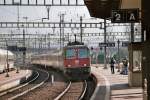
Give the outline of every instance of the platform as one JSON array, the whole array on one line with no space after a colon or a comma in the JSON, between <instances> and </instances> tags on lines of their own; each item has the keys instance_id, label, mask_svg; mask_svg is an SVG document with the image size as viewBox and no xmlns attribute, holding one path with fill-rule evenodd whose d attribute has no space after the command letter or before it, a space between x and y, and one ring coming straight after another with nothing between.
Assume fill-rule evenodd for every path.
<instances>
[{"instance_id":1,"label":"platform","mask_svg":"<svg viewBox=\"0 0 150 100\"><path fill-rule=\"evenodd\" d=\"M6 77L6 73L4 73L0 74L0 92L10 88L14 87L18 85L24 81L29 77L32 75L32 71L30 70L19 70L19 73L16 73L16 70L8 72L9 76L10 77Z\"/></svg>"},{"instance_id":2,"label":"platform","mask_svg":"<svg viewBox=\"0 0 150 100\"><path fill-rule=\"evenodd\" d=\"M105 70L103 65L92 65L92 73L97 77L98 81L97 89L96 89L95 93L92 97L91 100L143 100L143 91L141 87L129 87L128 82L128 75L123 75L118 72L117 73L117 69L115 69L115 74L111 74L111 71L109 66L107 66L107 70L106 68Z\"/></svg>"}]
</instances>

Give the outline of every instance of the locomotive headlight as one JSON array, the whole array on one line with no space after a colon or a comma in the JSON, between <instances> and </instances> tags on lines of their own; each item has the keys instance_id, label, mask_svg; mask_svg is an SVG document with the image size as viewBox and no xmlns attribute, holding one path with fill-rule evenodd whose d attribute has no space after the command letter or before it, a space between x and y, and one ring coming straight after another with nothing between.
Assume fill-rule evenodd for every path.
<instances>
[{"instance_id":1,"label":"locomotive headlight","mask_svg":"<svg viewBox=\"0 0 150 100\"><path fill-rule=\"evenodd\" d=\"M87 66L87 64L84 64L84 66Z\"/></svg>"},{"instance_id":2,"label":"locomotive headlight","mask_svg":"<svg viewBox=\"0 0 150 100\"><path fill-rule=\"evenodd\" d=\"M68 65L68 67L71 67L71 65Z\"/></svg>"}]
</instances>

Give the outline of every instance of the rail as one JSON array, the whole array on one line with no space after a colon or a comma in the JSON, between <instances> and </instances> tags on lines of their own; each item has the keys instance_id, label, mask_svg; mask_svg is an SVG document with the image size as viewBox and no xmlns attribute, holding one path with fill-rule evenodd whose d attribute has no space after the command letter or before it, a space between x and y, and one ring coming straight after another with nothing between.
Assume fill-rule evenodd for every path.
<instances>
[{"instance_id":1,"label":"rail","mask_svg":"<svg viewBox=\"0 0 150 100\"><path fill-rule=\"evenodd\" d=\"M87 81L85 79L84 84L84 90L79 98L79 100L82 100L87 90Z\"/></svg>"},{"instance_id":2,"label":"rail","mask_svg":"<svg viewBox=\"0 0 150 100\"><path fill-rule=\"evenodd\" d=\"M82 100L86 92L87 88L87 82L85 81L83 82L76 82L74 83L70 82L66 89L59 95L53 100L66 100L68 98L74 98L74 99L77 98L75 99ZM72 93L76 93L77 94L72 94ZM75 98L73 97L75 96ZM82 84L83 83L85 84Z\"/></svg>"},{"instance_id":3,"label":"rail","mask_svg":"<svg viewBox=\"0 0 150 100\"><path fill-rule=\"evenodd\" d=\"M43 72L47 73L48 76L46 77L44 81L43 81L39 84L21 93L10 98L7 99L9 100L13 100L31 91L39 87L45 83L49 78L49 73L46 71L42 70L40 71L45 71ZM40 70L40 69L39 68L39 70Z\"/></svg>"},{"instance_id":4,"label":"rail","mask_svg":"<svg viewBox=\"0 0 150 100\"><path fill-rule=\"evenodd\" d=\"M0 96L2 96L14 91L18 89L22 88L26 86L30 83L34 81L39 77L39 73L36 71L35 73L37 74L33 79L26 83L22 85L20 85L17 87L11 89L3 92L1 94L0 92Z\"/></svg>"},{"instance_id":5,"label":"rail","mask_svg":"<svg viewBox=\"0 0 150 100\"><path fill-rule=\"evenodd\" d=\"M54 100L60 100L58 99L62 98L63 95L69 90L72 83L70 81L67 87L61 94L57 96Z\"/></svg>"},{"instance_id":6,"label":"rail","mask_svg":"<svg viewBox=\"0 0 150 100\"><path fill-rule=\"evenodd\" d=\"M6 99L7 97L7 100L13 100L20 97L21 96L22 96L35 89L39 87L45 83L49 78L49 73L46 71L39 69L37 69L38 73L38 75L32 80L25 84L15 88L8 91L7 92L7 93L1 96L2 99ZM33 82L32 83L32 84L29 83Z\"/></svg>"}]
</instances>

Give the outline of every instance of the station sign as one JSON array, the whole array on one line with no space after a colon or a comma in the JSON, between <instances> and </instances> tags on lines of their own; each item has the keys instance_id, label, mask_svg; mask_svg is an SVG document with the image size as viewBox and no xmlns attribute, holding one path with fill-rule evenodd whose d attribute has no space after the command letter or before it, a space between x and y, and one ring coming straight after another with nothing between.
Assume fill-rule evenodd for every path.
<instances>
[{"instance_id":1,"label":"station sign","mask_svg":"<svg viewBox=\"0 0 150 100\"><path fill-rule=\"evenodd\" d=\"M105 43L99 43L99 47L104 47L108 45Z\"/></svg>"},{"instance_id":2,"label":"station sign","mask_svg":"<svg viewBox=\"0 0 150 100\"><path fill-rule=\"evenodd\" d=\"M115 43L107 43L107 47L115 47Z\"/></svg>"},{"instance_id":3,"label":"station sign","mask_svg":"<svg viewBox=\"0 0 150 100\"><path fill-rule=\"evenodd\" d=\"M11 51L17 51L17 46L8 46L7 49Z\"/></svg>"},{"instance_id":4,"label":"station sign","mask_svg":"<svg viewBox=\"0 0 150 100\"><path fill-rule=\"evenodd\" d=\"M108 42L110 43L99 43L99 47L106 47L104 46L109 47L115 47L115 42L110 42L112 43Z\"/></svg>"},{"instance_id":5,"label":"station sign","mask_svg":"<svg viewBox=\"0 0 150 100\"><path fill-rule=\"evenodd\" d=\"M128 47L129 43L130 42L122 42L122 47Z\"/></svg>"},{"instance_id":6,"label":"station sign","mask_svg":"<svg viewBox=\"0 0 150 100\"><path fill-rule=\"evenodd\" d=\"M121 9L119 10L112 10L112 16L110 17L112 17L111 21L113 22L111 23L130 23L139 22L139 9Z\"/></svg>"},{"instance_id":7,"label":"station sign","mask_svg":"<svg viewBox=\"0 0 150 100\"><path fill-rule=\"evenodd\" d=\"M26 47L18 47L18 51L22 51L22 52L26 51Z\"/></svg>"}]
</instances>

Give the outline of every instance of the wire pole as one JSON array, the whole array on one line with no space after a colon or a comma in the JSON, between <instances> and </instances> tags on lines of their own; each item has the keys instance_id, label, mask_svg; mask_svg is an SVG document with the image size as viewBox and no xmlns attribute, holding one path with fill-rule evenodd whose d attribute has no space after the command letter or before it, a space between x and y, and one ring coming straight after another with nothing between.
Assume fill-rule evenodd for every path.
<instances>
[{"instance_id":1,"label":"wire pole","mask_svg":"<svg viewBox=\"0 0 150 100\"><path fill-rule=\"evenodd\" d=\"M83 19L81 15L80 18L80 30L81 42L82 44L82 21Z\"/></svg>"},{"instance_id":2,"label":"wire pole","mask_svg":"<svg viewBox=\"0 0 150 100\"><path fill-rule=\"evenodd\" d=\"M69 42L69 32L68 34L68 44Z\"/></svg>"},{"instance_id":3,"label":"wire pole","mask_svg":"<svg viewBox=\"0 0 150 100\"><path fill-rule=\"evenodd\" d=\"M9 70L8 57L8 44L6 40L7 53L6 58L6 63L7 61L6 65L7 69L6 67L6 76L4 77L9 77L8 70Z\"/></svg>"},{"instance_id":4,"label":"wire pole","mask_svg":"<svg viewBox=\"0 0 150 100\"><path fill-rule=\"evenodd\" d=\"M25 67L25 65L26 53L25 40L25 30L23 28L23 67Z\"/></svg>"},{"instance_id":5,"label":"wire pole","mask_svg":"<svg viewBox=\"0 0 150 100\"><path fill-rule=\"evenodd\" d=\"M26 35L27 33L27 23L28 17L23 17L26 21Z\"/></svg>"},{"instance_id":6,"label":"wire pole","mask_svg":"<svg viewBox=\"0 0 150 100\"><path fill-rule=\"evenodd\" d=\"M47 7L47 18L49 21L49 17L50 7Z\"/></svg>"},{"instance_id":7,"label":"wire pole","mask_svg":"<svg viewBox=\"0 0 150 100\"><path fill-rule=\"evenodd\" d=\"M60 17L60 51L61 49L61 20L62 22L61 18L61 14Z\"/></svg>"},{"instance_id":8,"label":"wire pole","mask_svg":"<svg viewBox=\"0 0 150 100\"><path fill-rule=\"evenodd\" d=\"M19 10L20 12L19 7L20 3L18 2L14 2L14 0L11 2L16 5L17 5L17 25L18 31L20 29L19 24L20 21Z\"/></svg>"},{"instance_id":9,"label":"wire pole","mask_svg":"<svg viewBox=\"0 0 150 100\"><path fill-rule=\"evenodd\" d=\"M61 40L63 43L63 47L64 45L64 15L66 14L59 14L60 18L60 23L59 28L60 26L60 50L61 48L61 43L62 45ZM62 38L63 38L63 39L62 40Z\"/></svg>"},{"instance_id":10,"label":"wire pole","mask_svg":"<svg viewBox=\"0 0 150 100\"><path fill-rule=\"evenodd\" d=\"M18 30L19 28L19 23L20 19L19 12L19 3L16 5L18 5L17 8L18 16L17 14L18 18L17 20L18 22Z\"/></svg>"},{"instance_id":11,"label":"wire pole","mask_svg":"<svg viewBox=\"0 0 150 100\"><path fill-rule=\"evenodd\" d=\"M17 65L17 69L16 73L19 73L19 69L18 62L18 55L19 51L18 50L17 44L16 42L17 51L16 55L17 61L16 60Z\"/></svg>"},{"instance_id":12,"label":"wire pole","mask_svg":"<svg viewBox=\"0 0 150 100\"><path fill-rule=\"evenodd\" d=\"M48 49L50 49L50 37L51 37L49 32L48 35Z\"/></svg>"},{"instance_id":13,"label":"wire pole","mask_svg":"<svg viewBox=\"0 0 150 100\"><path fill-rule=\"evenodd\" d=\"M44 47L46 50L47 46L47 44L46 46L47 42L47 37L45 33L45 43Z\"/></svg>"},{"instance_id":14,"label":"wire pole","mask_svg":"<svg viewBox=\"0 0 150 100\"><path fill-rule=\"evenodd\" d=\"M104 69L108 69L107 68L106 55L106 46L104 46ZM104 42L106 45L106 33L107 35L106 30L106 19L104 19Z\"/></svg>"},{"instance_id":15,"label":"wire pole","mask_svg":"<svg viewBox=\"0 0 150 100\"><path fill-rule=\"evenodd\" d=\"M17 41L16 43L16 47L17 51L16 56L16 62L17 64L18 62L18 61L19 49L18 51ZM17 69L16 73L20 73L19 72L18 64L17 65L17 67L16 65Z\"/></svg>"},{"instance_id":16,"label":"wire pole","mask_svg":"<svg viewBox=\"0 0 150 100\"><path fill-rule=\"evenodd\" d=\"M118 42L118 71L120 71L119 67L120 61L120 44L119 46L120 42L118 38L117 44Z\"/></svg>"},{"instance_id":17,"label":"wire pole","mask_svg":"<svg viewBox=\"0 0 150 100\"><path fill-rule=\"evenodd\" d=\"M64 23L63 25L64 21L64 15L66 14L62 14L62 30L63 34L62 32L63 41L62 39L63 43L63 48L64 46Z\"/></svg>"},{"instance_id":18,"label":"wire pole","mask_svg":"<svg viewBox=\"0 0 150 100\"><path fill-rule=\"evenodd\" d=\"M25 66L26 53L26 49L25 38L25 30L23 30L23 49L24 47L23 54L23 66ZM25 26L26 30L26 35L27 33L27 23L28 17L23 17L26 21L26 28ZM29 45L29 42L28 43Z\"/></svg>"}]
</instances>

